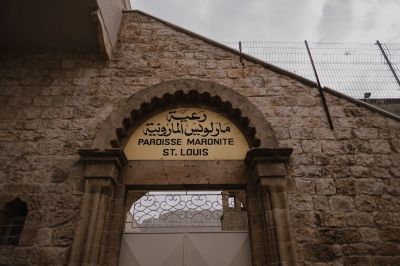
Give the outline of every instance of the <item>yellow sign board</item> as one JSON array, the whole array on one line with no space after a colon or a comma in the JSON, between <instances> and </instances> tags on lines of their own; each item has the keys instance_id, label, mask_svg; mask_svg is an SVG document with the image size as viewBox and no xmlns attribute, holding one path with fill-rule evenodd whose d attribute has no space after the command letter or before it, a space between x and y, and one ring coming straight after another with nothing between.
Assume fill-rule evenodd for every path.
<instances>
[{"instance_id":1,"label":"yellow sign board","mask_svg":"<svg viewBox=\"0 0 400 266\"><path fill-rule=\"evenodd\" d=\"M168 110L156 115L146 121L137 128L128 141L124 150L128 160L243 160L249 148L247 141L236 125L220 114L205 109L197 108L180 108Z\"/></svg>"}]
</instances>

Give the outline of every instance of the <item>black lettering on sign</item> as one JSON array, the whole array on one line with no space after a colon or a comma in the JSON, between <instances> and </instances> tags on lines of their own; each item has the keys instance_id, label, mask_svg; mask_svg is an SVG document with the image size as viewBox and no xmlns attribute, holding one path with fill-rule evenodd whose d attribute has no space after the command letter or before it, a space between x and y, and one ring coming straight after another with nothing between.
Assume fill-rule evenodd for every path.
<instances>
[{"instance_id":1,"label":"black lettering on sign","mask_svg":"<svg viewBox=\"0 0 400 266\"><path fill-rule=\"evenodd\" d=\"M207 156L208 154L208 149L197 149L199 148L193 149L189 148L187 149L181 149L180 151L180 155L183 156Z\"/></svg>"},{"instance_id":2,"label":"black lettering on sign","mask_svg":"<svg viewBox=\"0 0 400 266\"><path fill-rule=\"evenodd\" d=\"M176 156L178 155L176 151L176 149L163 149L163 156Z\"/></svg>"},{"instance_id":3,"label":"black lettering on sign","mask_svg":"<svg viewBox=\"0 0 400 266\"><path fill-rule=\"evenodd\" d=\"M168 156L169 152L169 149L163 149L163 156Z\"/></svg>"},{"instance_id":4,"label":"black lettering on sign","mask_svg":"<svg viewBox=\"0 0 400 266\"><path fill-rule=\"evenodd\" d=\"M160 139L155 139L151 138L153 139L139 139L138 141L138 145L148 146L152 145L159 146L165 146L163 145L169 146L182 145L182 139L166 139L158 138Z\"/></svg>"},{"instance_id":5,"label":"black lettering on sign","mask_svg":"<svg viewBox=\"0 0 400 266\"><path fill-rule=\"evenodd\" d=\"M193 139L187 139L187 145L207 145L211 146L222 145L234 145L234 139L232 138L211 138L195 139L191 138Z\"/></svg>"},{"instance_id":6,"label":"black lettering on sign","mask_svg":"<svg viewBox=\"0 0 400 266\"><path fill-rule=\"evenodd\" d=\"M227 123L221 124L221 122L215 121L207 121L207 116L202 110L198 113L194 112L187 114L187 110L172 110L165 116L167 123L158 123L152 122L146 123L142 131L145 136L156 137L167 137L179 134L186 136L212 137L216 137L231 131L230 127L231 123Z\"/></svg>"}]
</instances>

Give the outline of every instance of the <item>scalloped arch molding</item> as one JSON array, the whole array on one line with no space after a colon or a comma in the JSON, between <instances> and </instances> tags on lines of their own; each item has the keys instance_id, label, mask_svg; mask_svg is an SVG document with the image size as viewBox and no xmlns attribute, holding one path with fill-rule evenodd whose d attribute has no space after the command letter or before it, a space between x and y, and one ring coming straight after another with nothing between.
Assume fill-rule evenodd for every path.
<instances>
[{"instance_id":1,"label":"scalloped arch molding","mask_svg":"<svg viewBox=\"0 0 400 266\"><path fill-rule=\"evenodd\" d=\"M254 105L244 96L236 92L232 89L216 83L208 81L189 79L181 79L163 82L146 88L136 93L119 103L104 122L97 133L93 144L93 148L105 149L112 148L122 148L132 132L142 121L156 113L166 109L181 106L198 106L205 107L223 114L238 126L247 140L250 147L263 147L272 148L277 147L277 140L270 125L260 110Z\"/></svg>"}]
</instances>

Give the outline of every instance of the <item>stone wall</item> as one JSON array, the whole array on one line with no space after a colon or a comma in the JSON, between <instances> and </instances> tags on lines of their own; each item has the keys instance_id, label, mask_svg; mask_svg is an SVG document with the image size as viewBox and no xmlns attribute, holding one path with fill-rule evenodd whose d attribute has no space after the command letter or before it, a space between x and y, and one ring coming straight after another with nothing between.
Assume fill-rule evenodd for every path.
<instances>
[{"instance_id":1,"label":"stone wall","mask_svg":"<svg viewBox=\"0 0 400 266\"><path fill-rule=\"evenodd\" d=\"M120 37L112 60L104 61L100 55L80 52L73 53L32 51L0 53L0 204L20 196L28 205L28 215L19 247L0 246L0 264L15 265L64 265L68 258L76 224L82 195L82 168L78 163L77 149L92 147L96 133L110 113L119 106L120 102L146 87L168 80L191 78L211 81L231 88L245 96L264 113L266 119L271 125L281 147L294 147L289 166L289 200L293 231L300 264L309 265L400 265L400 122L343 98L328 94L326 96L335 129L330 131L317 89L281 73L269 69L189 34L171 27L138 12L124 13Z\"/></svg>"}]
</instances>

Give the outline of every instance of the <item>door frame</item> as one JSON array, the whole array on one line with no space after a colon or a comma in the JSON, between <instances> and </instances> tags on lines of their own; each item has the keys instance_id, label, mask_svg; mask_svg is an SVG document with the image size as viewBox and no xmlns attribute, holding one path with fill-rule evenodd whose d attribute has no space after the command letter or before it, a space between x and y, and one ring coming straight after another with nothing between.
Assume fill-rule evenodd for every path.
<instances>
[{"instance_id":1,"label":"door frame","mask_svg":"<svg viewBox=\"0 0 400 266\"><path fill-rule=\"evenodd\" d=\"M69 262L71 266L84 264L105 265L118 265L118 261L124 222L127 186L137 186L145 189L153 185L167 185L171 188L191 186L205 187L216 186L235 186L246 187L248 206L249 232L253 265L263 265L273 263L288 265L297 265L295 245L292 235L287 197L287 167L292 148L279 148L274 132L263 114L247 98L231 89L213 82L196 80L175 80L160 83L140 91L118 105L104 122L98 132L92 148L78 151L81 157L80 161L84 166L82 200L79 219L76 229ZM134 130L138 122L157 111L160 105L167 104L177 107L181 104L197 105L201 102L201 106L209 106L213 110L222 112L241 129L251 148L248 152L244 161L128 161L123 151L123 145ZM213 167L218 170L212 174L209 170Z\"/></svg>"}]
</instances>

